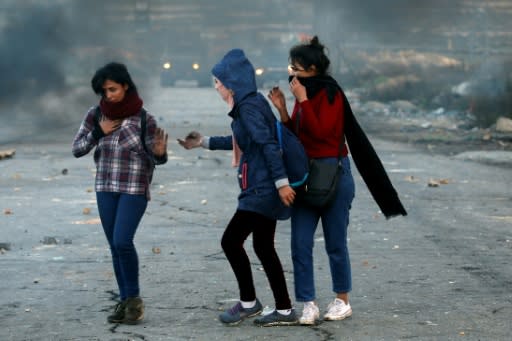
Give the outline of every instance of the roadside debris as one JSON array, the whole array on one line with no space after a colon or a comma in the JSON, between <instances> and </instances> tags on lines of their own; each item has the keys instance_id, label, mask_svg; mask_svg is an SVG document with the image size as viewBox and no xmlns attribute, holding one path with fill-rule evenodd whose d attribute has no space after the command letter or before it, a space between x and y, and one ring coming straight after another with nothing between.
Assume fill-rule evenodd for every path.
<instances>
[{"instance_id":1,"label":"roadside debris","mask_svg":"<svg viewBox=\"0 0 512 341\"><path fill-rule=\"evenodd\" d=\"M440 185L449 184L450 182L450 180L446 179L430 179L428 182L428 187L439 187Z\"/></svg>"},{"instance_id":2,"label":"roadside debris","mask_svg":"<svg viewBox=\"0 0 512 341\"><path fill-rule=\"evenodd\" d=\"M54 237L45 236L42 241L43 244L46 245L57 245L58 243L57 239Z\"/></svg>"},{"instance_id":3,"label":"roadside debris","mask_svg":"<svg viewBox=\"0 0 512 341\"><path fill-rule=\"evenodd\" d=\"M72 222L72 224L77 225L92 225L101 224L101 222L100 218L94 218L92 219L91 219L83 221L76 221Z\"/></svg>"},{"instance_id":4,"label":"roadside debris","mask_svg":"<svg viewBox=\"0 0 512 341\"><path fill-rule=\"evenodd\" d=\"M511 119L504 117L499 117L496 123L496 131L501 132L512 133L512 119Z\"/></svg>"},{"instance_id":5,"label":"roadside debris","mask_svg":"<svg viewBox=\"0 0 512 341\"><path fill-rule=\"evenodd\" d=\"M5 242L0 242L0 253L2 253L2 254L6 251L10 251L11 249L11 243Z\"/></svg>"},{"instance_id":6,"label":"roadside debris","mask_svg":"<svg viewBox=\"0 0 512 341\"><path fill-rule=\"evenodd\" d=\"M10 158L14 156L15 154L15 149L11 149L7 150L0 150L0 160L7 158Z\"/></svg>"},{"instance_id":7,"label":"roadside debris","mask_svg":"<svg viewBox=\"0 0 512 341\"><path fill-rule=\"evenodd\" d=\"M60 239L58 237L52 236L45 236L41 242L45 245L54 245L63 244L67 245L72 244L72 240L68 238L64 238Z\"/></svg>"},{"instance_id":8,"label":"roadside debris","mask_svg":"<svg viewBox=\"0 0 512 341\"><path fill-rule=\"evenodd\" d=\"M408 182L415 183L419 181L415 176L411 175L407 176L406 176L404 180Z\"/></svg>"}]
</instances>

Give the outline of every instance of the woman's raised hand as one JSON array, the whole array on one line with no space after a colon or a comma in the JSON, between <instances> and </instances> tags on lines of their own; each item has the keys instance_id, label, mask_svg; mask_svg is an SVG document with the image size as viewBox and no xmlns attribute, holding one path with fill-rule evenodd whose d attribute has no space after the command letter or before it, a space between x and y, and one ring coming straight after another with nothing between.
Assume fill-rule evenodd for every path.
<instances>
[{"instance_id":1,"label":"woman's raised hand","mask_svg":"<svg viewBox=\"0 0 512 341\"><path fill-rule=\"evenodd\" d=\"M162 129L160 128L156 128L153 147L152 150L154 155L159 156L164 156L167 151L168 134Z\"/></svg>"},{"instance_id":2,"label":"woman's raised hand","mask_svg":"<svg viewBox=\"0 0 512 341\"><path fill-rule=\"evenodd\" d=\"M286 100L284 95L280 88L276 86L272 88L269 92L267 96L268 98L278 111L280 116L280 118L283 123L288 121L289 117L286 106Z\"/></svg>"}]
</instances>

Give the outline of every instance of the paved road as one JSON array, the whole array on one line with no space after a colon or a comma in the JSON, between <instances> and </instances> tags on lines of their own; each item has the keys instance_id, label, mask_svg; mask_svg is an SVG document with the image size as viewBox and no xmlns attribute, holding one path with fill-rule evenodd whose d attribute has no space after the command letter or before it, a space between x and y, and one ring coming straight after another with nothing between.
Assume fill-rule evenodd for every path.
<instances>
[{"instance_id":1,"label":"paved road","mask_svg":"<svg viewBox=\"0 0 512 341\"><path fill-rule=\"evenodd\" d=\"M410 146L372 139L409 213L405 218L384 219L355 169L357 193L353 206L349 233L354 289L350 297L354 315L345 321L324 323L314 327L290 327L260 328L247 321L236 327L226 327L216 320L218 313L237 299L237 287L229 266L221 251L219 239L235 208L237 189L229 153L195 150L187 152L179 148L174 139L193 129L215 134L228 132L226 108L212 89L159 89L145 104L171 136L169 163L157 169L153 185L153 197L136 238L140 259L142 295L147 305L146 320L139 326L112 325L105 322L105 317L115 304L115 287L108 248L99 223L94 199L92 155L75 160L70 153L70 144L85 109L78 111L68 126L56 130L37 133L17 144L3 144L2 148L16 147L16 157L0 161L0 247L9 248L0 254L0 340L347 340L510 340L512 312L512 236L511 173L509 168L484 165L463 159L424 154ZM323 247L322 232L316 234L315 267L319 305L324 308L332 297L326 256ZM275 242L284 266L290 290L293 294L293 280L289 246L289 225L288 221L279 223ZM259 297L265 305L273 305L268 282L254 253L250 251Z\"/></svg>"}]
</instances>

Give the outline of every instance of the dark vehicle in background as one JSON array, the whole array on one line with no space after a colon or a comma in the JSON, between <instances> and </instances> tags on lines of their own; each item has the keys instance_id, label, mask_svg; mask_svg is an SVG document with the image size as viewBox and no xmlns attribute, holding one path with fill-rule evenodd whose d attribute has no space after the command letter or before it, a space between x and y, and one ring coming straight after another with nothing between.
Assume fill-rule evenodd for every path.
<instances>
[{"instance_id":1,"label":"dark vehicle in background","mask_svg":"<svg viewBox=\"0 0 512 341\"><path fill-rule=\"evenodd\" d=\"M197 86L202 87L211 86L212 82L212 77L210 73L209 67L204 59L199 56L194 55L176 54L171 56L162 58L162 61L160 75L160 85L163 87L173 87L182 83L192 83Z\"/></svg>"},{"instance_id":2,"label":"dark vehicle in background","mask_svg":"<svg viewBox=\"0 0 512 341\"><path fill-rule=\"evenodd\" d=\"M173 87L181 85L189 85L201 87L208 87L213 85L213 79L211 73L211 62L197 56L189 55L176 55L173 57L162 58L160 77L160 85L163 87ZM288 72L286 59L280 60L267 56L260 58L254 63L256 80L258 88L270 88L288 80Z\"/></svg>"},{"instance_id":3,"label":"dark vehicle in background","mask_svg":"<svg viewBox=\"0 0 512 341\"><path fill-rule=\"evenodd\" d=\"M164 49L160 59L160 85L163 87L171 87L184 85L189 86L207 87L212 85L212 77L211 73L212 63L212 59L210 43L205 34L198 26L194 30L182 28L166 31L163 41Z\"/></svg>"}]
</instances>

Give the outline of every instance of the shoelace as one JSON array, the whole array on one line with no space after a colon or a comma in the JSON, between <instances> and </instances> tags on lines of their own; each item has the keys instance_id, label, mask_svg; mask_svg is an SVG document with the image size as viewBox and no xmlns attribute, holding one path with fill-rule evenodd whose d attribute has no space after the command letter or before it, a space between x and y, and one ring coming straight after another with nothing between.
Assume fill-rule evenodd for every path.
<instances>
[{"instance_id":1,"label":"shoelace","mask_svg":"<svg viewBox=\"0 0 512 341\"><path fill-rule=\"evenodd\" d=\"M232 315L234 315L242 310L243 308L240 302L238 302L238 303L231 308L230 307L229 313Z\"/></svg>"},{"instance_id":2,"label":"shoelace","mask_svg":"<svg viewBox=\"0 0 512 341\"><path fill-rule=\"evenodd\" d=\"M336 301L331 302L328 307L329 311L332 307L333 308L339 311L345 306L345 303L342 301L334 300Z\"/></svg>"},{"instance_id":3,"label":"shoelace","mask_svg":"<svg viewBox=\"0 0 512 341\"><path fill-rule=\"evenodd\" d=\"M121 311L124 307L122 303L117 303L114 310L116 312Z\"/></svg>"},{"instance_id":4,"label":"shoelace","mask_svg":"<svg viewBox=\"0 0 512 341\"><path fill-rule=\"evenodd\" d=\"M312 304L307 304L306 306L305 304L303 315L307 317L311 317L311 316L315 315L316 311L315 306Z\"/></svg>"}]
</instances>

